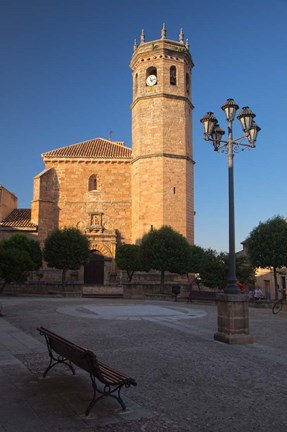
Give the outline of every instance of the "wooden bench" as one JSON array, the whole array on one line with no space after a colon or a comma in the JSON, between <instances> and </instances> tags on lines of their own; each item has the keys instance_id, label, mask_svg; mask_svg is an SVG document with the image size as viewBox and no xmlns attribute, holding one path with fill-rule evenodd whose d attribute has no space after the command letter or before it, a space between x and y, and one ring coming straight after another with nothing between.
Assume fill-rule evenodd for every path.
<instances>
[{"instance_id":1,"label":"wooden bench","mask_svg":"<svg viewBox=\"0 0 287 432\"><path fill-rule=\"evenodd\" d=\"M132 385L136 387L137 383L134 379L114 369L99 361L94 353L87 349L73 343L46 329L43 326L36 329L45 337L50 358L50 362L43 374L43 378L56 364L63 364L67 365L74 375L75 371L73 364L89 373L93 389L93 397L87 408L85 415L87 416L96 402L106 396L114 397L120 404L123 410L125 410L126 406L122 399L120 394L122 387L128 388ZM103 389L98 386L96 380L100 382L104 385ZM98 391L101 396L96 396Z\"/></svg>"},{"instance_id":2,"label":"wooden bench","mask_svg":"<svg viewBox=\"0 0 287 432\"><path fill-rule=\"evenodd\" d=\"M215 291L209 291L191 290L189 294L188 301L189 302L193 301L194 300L198 300L215 301L216 299L216 295L219 293Z\"/></svg>"}]
</instances>

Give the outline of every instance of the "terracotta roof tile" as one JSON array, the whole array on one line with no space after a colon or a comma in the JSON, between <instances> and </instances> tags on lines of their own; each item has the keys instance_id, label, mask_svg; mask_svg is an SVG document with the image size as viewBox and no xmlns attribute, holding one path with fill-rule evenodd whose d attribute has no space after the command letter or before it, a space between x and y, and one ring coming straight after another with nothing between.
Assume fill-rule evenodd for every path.
<instances>
[{"instance_id":1,"label":"terracotta roof tile","mask_svg":"<svg viewBox=\"0 0 287 432\"><path fill-rule=\"evenodd\" d=\"M68 146L53 150L42 154L43 159L56 158L93 158L122 159L127 159L131 158L131 149L124 146L122 142L114 142L100 138L96 138L90 140Z\"/></svg>"},{"instance_id":2,"label":"terracotta roof tile","mask_svg":"<svg viewBox=\"0 0 287 432\"><path fill-rule=\"evenodd\" d=\"M34 228L37 226L31 222L31 209L14 209L0 224L0 226L7 228L9 227L14 228Z\"/></svg>"}]
</instances>

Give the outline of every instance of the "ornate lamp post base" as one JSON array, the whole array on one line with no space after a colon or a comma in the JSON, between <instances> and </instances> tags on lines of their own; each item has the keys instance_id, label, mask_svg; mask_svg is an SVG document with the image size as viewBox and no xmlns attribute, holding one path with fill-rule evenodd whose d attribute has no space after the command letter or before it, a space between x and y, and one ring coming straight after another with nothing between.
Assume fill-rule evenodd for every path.
<instances>
[{"instance_id":1,"label":"ornate lamp post base","mask_svg":"<svg viewBox=\"0 0 287 432\"><path fill-rule=\"evenodd\" d=\"M217 295L218 325L218 330L214 335L214 339L218 341L230 344L249 344L253 343L253 338L249 333L248 299L246 295L242 294L229 294L221 293Z\"/></svg>"}]
</instances>

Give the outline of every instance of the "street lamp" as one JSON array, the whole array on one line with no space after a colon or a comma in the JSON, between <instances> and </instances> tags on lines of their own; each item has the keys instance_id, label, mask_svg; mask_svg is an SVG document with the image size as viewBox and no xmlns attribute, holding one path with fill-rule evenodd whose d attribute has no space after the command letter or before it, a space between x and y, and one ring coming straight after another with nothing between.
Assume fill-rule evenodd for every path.
<instances>
[{"instance_id":1,"label":"street lamp","mask_svg":"<svg viewBox=\"0 0 287 432\"><path fill-rule=\"evenodd\" d=\"M244 135L235 139L233 137L232 125L235 118L236 112L239 108L233 99L229 98L221 107L225 114L228 125L228 136L227 140L221 139L225 133L220 127L216 118L212 112L209 112L199 120L203 124L204 132L204 139L213 143L214 151L227 153L228 157L228 181L229 203L229 267L227 285L224 291L225 294L239 294L240 290L237 284L236 271L235 244L235 231L234 208L234 186L233 163L233 158L234 154L247 148L254 148L257 136L260 129L254 121L255 114L247 107L243 107L237 118L241 123Z\"/></svg>"}]
</instances>

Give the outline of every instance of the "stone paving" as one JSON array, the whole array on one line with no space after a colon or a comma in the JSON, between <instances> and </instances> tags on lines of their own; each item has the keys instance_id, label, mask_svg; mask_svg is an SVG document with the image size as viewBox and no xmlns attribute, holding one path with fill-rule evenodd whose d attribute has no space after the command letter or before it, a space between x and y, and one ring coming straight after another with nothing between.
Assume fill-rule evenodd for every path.
<instances>
[{"instance_id":1,"label":"stone paving","mask_svg":"<svg viewBox=\"0 0 287 432\"><path fill-rule=\"evenodd\" d=\"M250 332L254 338L254 344L242 346L228 345L212 340L217 328L217 307L212 304L173 302L41 297L1 296L4 317L0 317L0 387L1 391L0 418L0 432L61 432L65 431L134 432L194 432L252 432L285 432L287 428L286 398L287 394L287 311L273 316L270 309L250 308ZM128 408L124 413L115 400L106 398L97 403L87 418L84 413L92 395L89 375L76 368L76 377L63 367L55 367L44 380L42 374L49 361L44 339L36 329L41 325L67 338L96 352L99 359L137 379L137 388L123 389L122 394Z\"/></svg>"}]
</instances>

